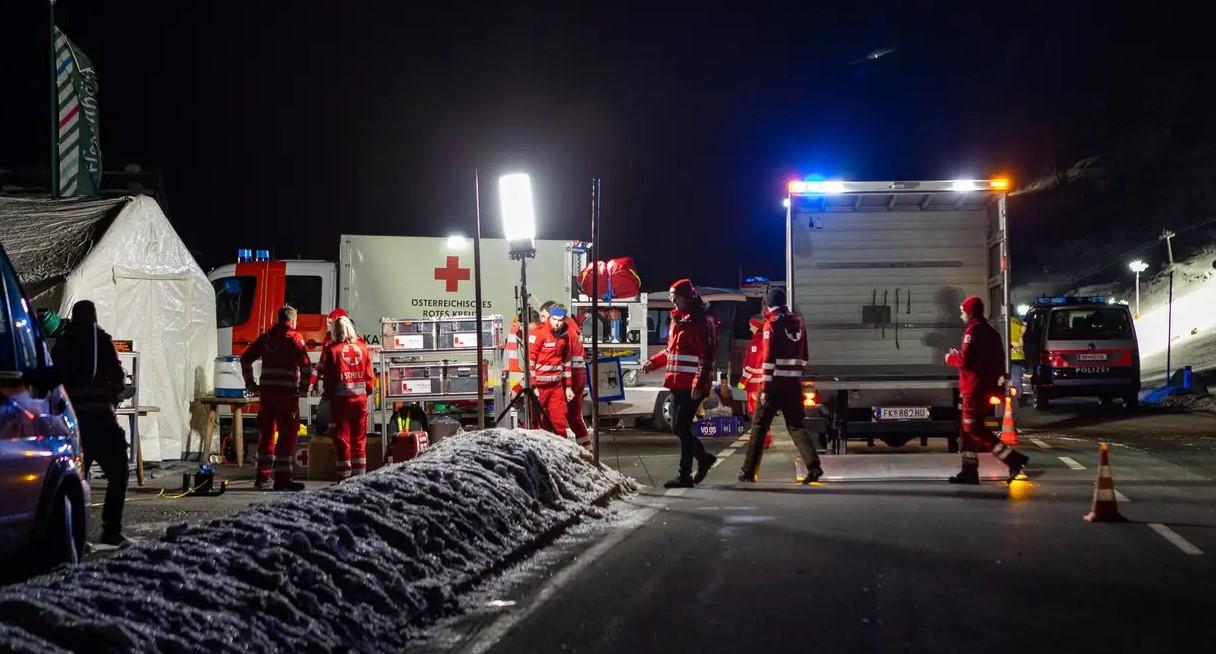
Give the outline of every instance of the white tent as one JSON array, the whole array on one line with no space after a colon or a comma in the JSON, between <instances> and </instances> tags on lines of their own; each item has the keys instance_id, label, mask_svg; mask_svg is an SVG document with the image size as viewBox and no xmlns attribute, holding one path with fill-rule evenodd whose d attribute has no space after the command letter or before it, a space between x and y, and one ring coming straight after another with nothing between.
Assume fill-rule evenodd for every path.
<instances>
[{"instance_id":1,"label":"white tent","mask_svg":"<svg viewBox=\"0 0 1216 654\"><path fill-rule=\"evenodd\" d=\"M108 199L62 200L0 198L0 237L35 307L56 308L64 316L76 301L88 298L96 304L99 324L117 340L131 340L140 356L139 404L157 406L160 411L140 420L141 447L145 460L154 461L182 458L185 442L198 443L197 400L200 395L210 393L217 338L214 292L206 276L155 201L145 196Z\"/></svg>"}]
</instances>

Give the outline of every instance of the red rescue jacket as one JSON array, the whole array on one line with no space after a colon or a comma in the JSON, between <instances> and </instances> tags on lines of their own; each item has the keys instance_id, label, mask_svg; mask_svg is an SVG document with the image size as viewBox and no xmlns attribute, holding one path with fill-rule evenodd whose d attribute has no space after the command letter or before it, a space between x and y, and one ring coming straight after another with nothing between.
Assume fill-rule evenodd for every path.
<instances>
[{"instance_id":1,"label":"red rescue jacket","mask_svg":"<svg viewBox=\"0 0 1216 654\"><path fill-rule=\"evenodd\" d=\"M695 390L709 391L711 384L711 376L716 348L716 326L712 317L704 313L691 314L675 309L671 311L671 323L667 347L649 360L653 367L667 366L663 385L670 390Z\"/></svg>"},{"instance_id":2,"label":"red rescue jacket","mask_svg":"<svg viewBox=\"0 0 1216 654\"><path fill-rule=\"evenodd\" d=\"M585 347L581 339L581 331L574 319L566 319L566 336L570 353L571 378L585 383L587 374L587 363Z\"/></svg>"},{"instance_id":3,"label":"red rescue jacket","mask_svg":"<svg viewBox=\"0 0 1216 654\"><path fill-rule=\"evenodd\" d=\"M318 367L323 385L323 398L331 402L340 399L356 398L361 400L374 391L374 379L370 352L367 347L360 339L353 343L339 342L331 342L323 349Z\"/></svg>"},{"instance_id":4,"label":"red rescue jacket","mask_svg":"<svg viewBox=\"0 0 1216 654\"><path fill-rule=\"evenodd\" d=\"M568 339L569 327L560 334L555 334L547 322L535 327L528 336L528 355L532 385L539 387L565 386L569 384L571 376L571 354Z\"/></svg>"},{"instance_id":5,"label":"red rescue jacket","mask_svg":"<svg viewBox=\"0 0 1216 654\"><path fill-rule=\"evenodd\" d=\"M1001 391L999 380L1005 373L1004 349L1001 337L987 321L981 318L972 318L965 327L962 341L961 352L948 354L946 361L949 365L959 368L959 382L960 394L966 396L1000 395Z\"/></svg>"},{"instance_id":6,"label":"red rescue jacket","mask_svg":"<svg viewBox=\"0 0 1216 654\"><path fill-rule=\"evenodd\" d=\"M803 320L784 306L768 309L765 316L766 321L760 333L762 338L761 355L763 378L762 390L767 393L782 392L795 392L801 395L801 380L808 358L807 334Z\"/></svg>"},{"instance_id":7,"label":"red rescue jacket","mask_svg":"<svg viewBox=\"0 0 1216 654\"><path fill-rule=\"evenodd\" d=\"M740 381L748 391L759 391L763 383L763 352L762 352L764 332L762 327L752 335L748 350L743 361L743 371Z\"/></svg>"},{"instance_id":8,"label":"red rescue jacket","mask_svg":"<svg viewBox=\"0 0 1216 654\"><path fill-rule=\"evenodd\" d=\"M241 364L244 377L247 381L253 379L253 363L261 358L262 368L258 384L261 390L273 389L306 391L312 367L303 338L300 334L283 323L279 323L257 338L241 357Z\"/></svg>"}]
</instances>

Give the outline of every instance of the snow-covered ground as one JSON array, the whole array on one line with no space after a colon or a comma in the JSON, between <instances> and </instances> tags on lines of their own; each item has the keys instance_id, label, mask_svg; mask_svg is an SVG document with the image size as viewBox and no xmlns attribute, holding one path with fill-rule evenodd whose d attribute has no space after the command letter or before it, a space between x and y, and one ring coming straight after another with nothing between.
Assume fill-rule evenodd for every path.
<instances>
[{"instance_id":1,"label":"snow-covered ground","mask_svg":"<svg viewBox=\"0 0 1216 654\"><path fill-rule=\"evenodd\" d=\"M459 596L582 516L603 516L602 499L637 489L634 482L606 468L597 469L579 446L540 432L489 430L445 440L417 459L318 491L290 496L203 525L171 527L163 538L0 590L0 649L35 652L399 651L435 621L456 611Z\"/></svg>"}]
</instances>

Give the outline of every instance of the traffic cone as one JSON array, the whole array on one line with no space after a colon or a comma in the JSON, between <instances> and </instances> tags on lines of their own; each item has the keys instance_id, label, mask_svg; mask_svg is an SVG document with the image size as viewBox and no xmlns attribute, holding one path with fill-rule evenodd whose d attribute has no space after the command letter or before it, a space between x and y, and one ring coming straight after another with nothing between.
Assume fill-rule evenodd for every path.
<instances>
[{"instance_id":1,"label":"traffic cone","mask_svg":"<svg viewBox=\"0 0 1216 654\"><path fill-rule=\"evenodd\" d=\"M1006 445L1011 446L1020 444L1014 424L1013 407L1011 397L1007 394L1005 398L1004 415L1002 420L1002 424L1000 436L1000 441Z\"/></svg>"},{"instance_id":2,"label":"traffic cone","mask_svg":"<svg viewBox=\"0 0 1216 654\"><path fill-rule=\"evenodd\" d=\"M1100 457L1099 476L1096 485L1092 510L1083 517L1087 522L1121 522L1125 520L1118 511L1113 479L1111 475L1108 457L1108 446L1107 442L1100 442Z\"/></svg>"}]
</instances>

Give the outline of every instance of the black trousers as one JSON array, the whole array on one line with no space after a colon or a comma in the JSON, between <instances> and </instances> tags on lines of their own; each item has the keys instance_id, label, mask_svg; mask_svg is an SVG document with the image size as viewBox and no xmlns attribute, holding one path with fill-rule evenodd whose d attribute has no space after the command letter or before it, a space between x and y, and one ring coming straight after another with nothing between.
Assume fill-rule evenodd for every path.
<instances>
[{"instance_id":1,"label":"black trousers","mask_svg":"<svg viewBox=\"0 0 1216 654\"><path fill-rule=\"evenodd\" d=\"M766 402L758 405L753 417L748 448L741 471L742 476L754 479L758 473L764 449L763 444L765 434L769 431L778 411L782 412L790 436L799 451L804 463L810 468L818 464L819 458L811 436L804 426L805 412L801 390L796 389L785 392L770 392L766 394Z\"/></svg>"},{"instance_id":2,"label":"black trousers","mask_svg":"<svg viewBox=\"0 0 1216 654\"><path fill-rule=\"evenodd\" d=\"M108 480L102 512L103 532L108 533L120 533L129 472L125 432L118 424L112 410L81 410L77 414L82 442L84 470L87 474L95 460Z\"/></svg>"},{"instance_id":3,"label":"black trousers","mask_svg":"<svg viewBox=\"0 0 1216 654\"><path fill-rule=\"evenodd\" d=\"M685 390L671 390L672 404L673 426L680 443L680 454L678 474L682 478L691 477L692 460L703 461L708 455L702 443L692 432L692 424L698 408L703 400L693 400L691 391Z\"/></svg>"}]
</instances>

